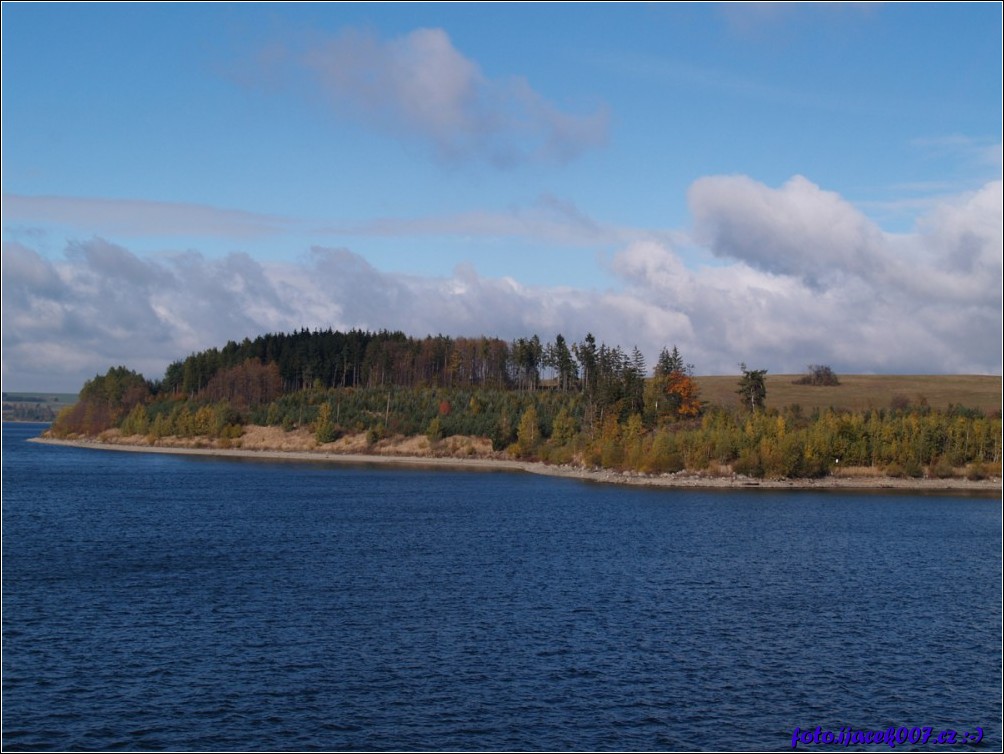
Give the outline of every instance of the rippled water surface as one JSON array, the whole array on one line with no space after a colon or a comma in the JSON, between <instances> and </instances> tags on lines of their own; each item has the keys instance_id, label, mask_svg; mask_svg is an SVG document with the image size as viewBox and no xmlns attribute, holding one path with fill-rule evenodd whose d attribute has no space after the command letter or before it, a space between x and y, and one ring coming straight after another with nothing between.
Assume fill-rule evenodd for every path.
<instances>
[{"instance_id":1,"label":"rippled water surface","mask_svg":"<svg viewBox=\"0 0 1004 754\"><path fill-rule=\"evenodd\" d=\"M3 426L3 749L774 749L790 747L793 728L910 725L986 731L980 748L1001 748L1001 500L905 495L637 490L510 473L465 473L205 459L49 447L25 442L40 426Z\"/></svg>"}]
</instances>

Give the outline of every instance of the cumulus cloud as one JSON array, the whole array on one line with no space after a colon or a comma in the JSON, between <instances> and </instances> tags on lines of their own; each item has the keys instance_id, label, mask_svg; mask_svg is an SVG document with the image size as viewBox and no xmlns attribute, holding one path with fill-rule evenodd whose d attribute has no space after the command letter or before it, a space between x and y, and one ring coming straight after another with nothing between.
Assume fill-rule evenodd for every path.
<instances>
[{"instance_id":1,"label":"cumulus cloud","mask_svg":"<svg viewBox=\"0 0 1004 754\"><path fill-rule=\"evenodd\" d=\"M607 142L609 115L603 106L583 115L565 111L536 91L521 77L489 78L476 63L456 49L444 29L422 28L387 41L365 31L349 28L331 37L315 38L300 53L273 47L267 57L259 59L261 81L275 80L283 69L292 78L307 74L314 87L338 112L347 113L381 129L404 137L416 137L432 145L438 156L448 160L485 160L501 167L531 160L566 161Z\"/></svg>"},{"instance_id":2,"label":"cumulus cloud","mask_svg":"<svg viewBox=\"0 0 1004 754\"><path fill-rule=\"evenodd\" d=\"M240 252L213 261L194 251L145 259L119 246L97 238L69 245L62 259L50 260L21 243L3 245L3 374L5 383L55 390L71 389L111 365L124 364L153 378L162 375L168 363L198 350L266 332L309 328L403 329L418 336L430 333L524 335L549 322L561 327L582 320L588 305L576 291L527 289L511 279L484 279L466 265L447 278L424 278L381 272L360 256L345 249L315 247L301 263L262 263Z\"/></svg>"},{"instance_id":3,"label":"cumulus cloud","mask_svg":"<svg viewBox=\"0 0 1004 754\"><path fill-rule=\"evenodd\" d=\"M283 303L273 297L271 283L262 290L259 265L240 253L218 262L208 262L200 254L188 253L162 260L147 260L102 239L70 243L62 260L52 261L20 243L3 244L3 377L33 389L69 389L108 367L122 363L152 376L161 376L167 363L196 350L258 332L272 324L286 325L290 320L270 315L283 311Z\"/></svg>"},{"instance_id":4,"label":"cumulus cloud","mask_svg":"<svg viewBox=\"0 0 1004 754\"><path fill-rule=\"evenodd\" d=\"M796 277L815 289L829 289L838 285L849 286L848 278L858 278L883 296L896 292L913 297L919 304L928 301L962 306L1000 302L1002 227L1002 182L992 181L975 192L939 201L919 222L916 233L905 235L887 234L839 195L825 191L799 175L775 189L743 176L704 177L693 184L689 193L695 235L716 257L743 262L763 272Z\"/></svg>"},{"instance_id":5,"label":"cumulus cloud","mask_svg":"<svg viewBox=\"0 0 1004 754\"><path fill-rule=\"evenodd\" d=\"M939 204L920 223L925 254L930 263L937 266L944 276L950 277L952 286L958 284L960 295L973 298L993 291L985 284L988 279L999 278L1001 273L1001 251L1004 241L1001 221L1004 198L1001 181L993 181L978 190Z\"/></svg>"},{"instance_id":6,"label":"cumulus cloud","mask_svg":"<svg viewBox=\"0 0 1004 754\"><path fill-rule=\"evenodd\" d=\"M695 183L689 195L697 234L714 254L733 263L723 270L703 271L702 276L714 275L716 285L728 280L730 293L718 300L733 322L756 318L789 345L766 351L778 363L791 364L791 353L807 353L814 342L818 364L826 358L853 369L882 371L955 372L999 372L1001 363L1002 193L1000 180L989 183L976 192L941 202L922 218L913 234L887 235L845 200L797 175L777 190L742 176L704 178ZM656 278L648 276L642 289L659 288ZM736 334L737 329L721 323L715 332ZM769 335L760 332L752 342L770 344Z\"/></svg>"},{"instance_id":7,"label":"cumulus cloud","mask_svg":"<svg viewBox=\"0 0 1004 754\"><path fill-rule=\"evenodd\" d=\"M148 258L100 238L69 244L61 258L52 261L21 242L3 245L3 377L14 388L69 390L112 365L125 364L153 378L162 375L167 364L194 351L267 332L309 328L401 329L418 337L428 334L522 336L536 333L547 340L559 332L575 342L589 332L609 344L641 348L652 363L661 347L676 344L701 374L736 373L739 361L777 373L801 372L808 363L827 363L839 372L996 373L1001 372L1002 186L998 181L938 205L908 235L886 235L841 198L797 177L776 190L742 177L700 180L692 193L696 226L725 265L688 266L669 242L643 239L626 243L610 262L616 285L606 290L527 286L511 278L486 278L466 263L446 277L423 277L382 271L350 249L315 247L298 263L264 263L239 252L214 260L194 251Z\"/></svg>"},{"instance_id":8,"label":"cumulus cloud","mask_svg":"<svg viewBox=\"0 0 1004 754\"><path fill-rule=\"evenodd\" d=\"M875 275L885 266L886 248L881 230L839 195L821 189L802 176L795 176L778 189L772 189L746 176L716 176L699 179L691 187L688 195L697 239L708 246L714 254L723 258L740 260L764 271L798 276L813 281L848 273Z\"/></svg>"}]
</instances>

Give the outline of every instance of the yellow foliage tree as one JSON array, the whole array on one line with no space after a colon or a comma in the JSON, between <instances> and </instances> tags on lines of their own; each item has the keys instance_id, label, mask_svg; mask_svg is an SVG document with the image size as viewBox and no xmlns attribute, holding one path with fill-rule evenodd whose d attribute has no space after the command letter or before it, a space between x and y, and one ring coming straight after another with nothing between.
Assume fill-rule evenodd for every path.
<instances>
[{"instance_id":1,"label":"yellow foliage tree","mask_svg":"<svg viewBox=\"0 0 1004 754\"><path fill-rule=\"evenodd\" d=\"M517 448L519 455L524 456L532 454L537 447L540 440L540 430L538 413L533 405L530 405L523 414L520 420L517 431Z\"/></svg>"}]
</instances>

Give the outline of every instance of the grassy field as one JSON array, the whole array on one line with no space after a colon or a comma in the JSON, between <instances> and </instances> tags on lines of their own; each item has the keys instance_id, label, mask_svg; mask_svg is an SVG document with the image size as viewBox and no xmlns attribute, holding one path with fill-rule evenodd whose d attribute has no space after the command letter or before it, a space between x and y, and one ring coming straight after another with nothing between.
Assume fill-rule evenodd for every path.
<instances>
[{"instance_id":1,"label":"grassy field","mask_svg":"<svg viewBox=\"0 0 1004 754\"><path fill-rule=\"evenodd\" d=\"M1002 380L1000 376L957 375L839 375L840 386L820 387L793 384L801 375L774 375L767 373L766 380L768 409L798 404L805 411L829 407L858 411L873 408L887 408L908 401L911 406L925 405L940 409L947 408L949 404L990 411L1001 411ZM702 399L712 404L734 406L738 401L737 391L739 375L696 377Z\"/></svg>"}]
</instances>

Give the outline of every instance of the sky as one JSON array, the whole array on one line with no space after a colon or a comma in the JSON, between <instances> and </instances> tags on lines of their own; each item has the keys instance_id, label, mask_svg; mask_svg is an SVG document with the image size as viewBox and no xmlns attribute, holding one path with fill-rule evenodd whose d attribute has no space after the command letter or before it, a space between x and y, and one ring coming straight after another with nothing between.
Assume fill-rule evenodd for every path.
<instances>
[{"instance_id":1,"label":"sky","mask_svg":"<svg viewBox=\"0 0 1004 754\"><path fill-rule=\"evenodd\" d=\"M265 333L310 329L402 330L411 335L585 338L642 351L651 366L662 348L676 346L698 374L738 374L740 365L794 374L821 363L839 373L1002 374L1002 12L1000 3L624 4L367 3L3 3L2 14L2 389L75 392L86 379L121 364L156 380L169 363L196 351Z\"/></svg>"}]
</instances>

